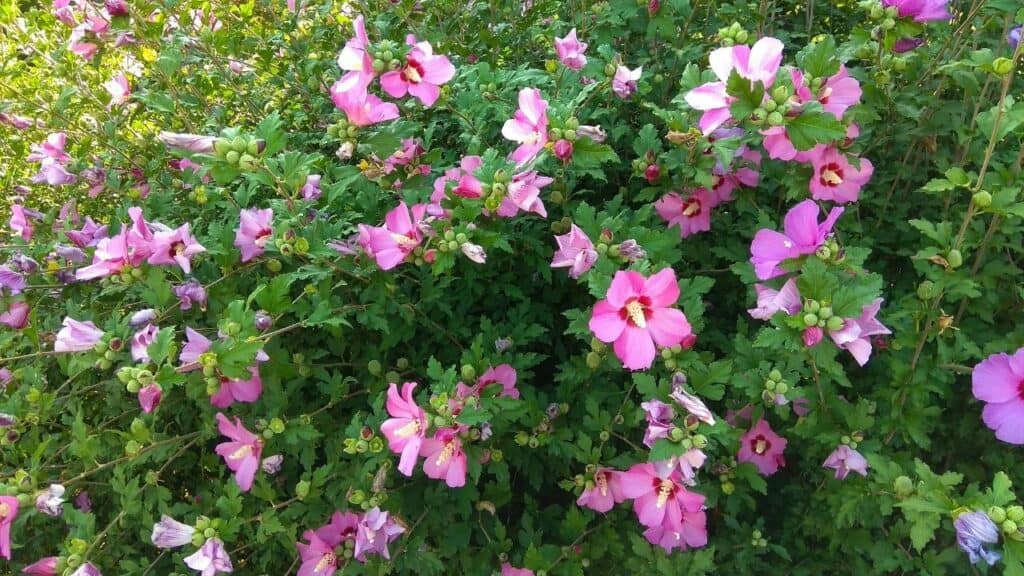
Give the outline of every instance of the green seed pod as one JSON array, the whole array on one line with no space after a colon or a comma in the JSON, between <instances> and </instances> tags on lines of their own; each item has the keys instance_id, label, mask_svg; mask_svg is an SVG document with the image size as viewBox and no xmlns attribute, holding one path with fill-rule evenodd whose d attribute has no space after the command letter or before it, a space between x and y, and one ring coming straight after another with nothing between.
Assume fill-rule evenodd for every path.
<instances>
[{"instance_id":1,"label":"green seed pod","mask_svg":"<svg viewBox=\"0 0 1024 576\"><path fill-rule=\"evenodd\" d=\"M222 138L218 138L214 143L214 151L217 156L222 158L230 151L231 147L231 143L229 140Z\"/></svg>"},{"instance_id":2,"label":"green seed pod","mask_svg":"<svg viewBox=\"0 0 1024 576\"><path fill-rule=\"evenodd\" d=\"M271 429L267 428L262 431L262 435L264 439L269 440L273 438L274 434L274 433Z\"/></svg>"},{"instance_id":3,"label":"green seed pod","mask_svg":"<svg viewBox=\"0 0 1024 576\"><path fill-rule=\"evenodd\" d=\"M781 372L777 369L773 369L769 374L769 379L778 382L782 380L782 376Z\"/></svg>"},{"instance_id":4,"label":"green seed pod","mask_svg":"<svg viewBox=\"0 0 1024 576\"><path fill-rule=\"evenodd\" d=\"M476 377L476 370L472 365L466 364L461 367L461 373L462 377L466 380L474 380Z\"/></svg>"},{"instance_id":5,"label":"green seed pod","mask_svg":"<svg viewBox=\"0 0 1024 576\"><path fill-rule=\"evenodd\" d=\"M294 241L295 252L300 255L308 253L310 246L309 242L306 238L300 237Z\"/></svg>"},{"instance_id":6,"label":"green seed pod","mask_svg":"<svg viewBox=\"0 0 1024 576\"><path fill-rule=\"evenodd\" d=\"M724 495L729 495L733 494L735 490L735 485L731 482L727 481L722 484L721 488Z\"/></svg>"},{"instance_id":7,"label":"green seed pod","mask_svg":"<svg viewBox=\"0 0 1024 576\"><path fill-rule=\"evenodd\" d=\"M780 112L775 111L768 114L767 121L770 126L781 126L784 122L784 118Z\"/></svg>"},{"instance_id":8,"label":"green seed pod","mask_svg":"<svg viewBox=\"0 0 1024 576\"><path fill-rule=\"evenodd\" d=\"M397 358L396 364L397 368L401 370L407 370L410 364L408 359L404 357Z\"/></svg>"},{"instance_id":9,"label":"green seed pod","mask_svg":"<svg viewBox=\"0 0 1024 576\"><path fill-rule=\"evenodd\" d=\"M972 199L974 204L981 208L986 208L990 206L992 202L992 195L988 192L983 190L973 194Z\"/></svg>"},{"instance_id":10,"label":"green seed pod","mask_svg":"<svg viewBox=\"0 0 1024 576\"><path fill-rule=\"evenodd\" d=\"M129 441L125 443L124 450L126 455L134 457L139 453L141 449L141 445L137 441L133 440L129 440Z\"/></svg>"},{"instance_id":11,"label":"green seed pod","mask_svg":"<svg viewBox=\"0 0 1024 576\"><path fill-rule=\"evenodd\" d=\"M1004 57L1000 57L993 60L992 67L994 73L1000 76L1004 76L1011 73L1014 67L1013 61L1011 59Z\"/></svg>"},{"instance_id":12,"label":"green seed pod","mask_svg":"<svg viewBox=\"0 0 1024 576\"><path fill-rule=\"evenodd\" d=\"M776 385L775 390L776 394L785 394L788 390L788 385L784 382L780 382Z\"/></svg>"},{"instance_id":13,"label":"green seed pod","mask_svg":"<svg viewBox=\"0 0 1024 576\"><path fill-rule=\"evenodd\" d=\"M823 306L825 307L821 307L817 313L819 317L827 320L833 316L833 312L832 308L828 306Z\"/></svg>"},{"instance_id":14,"label":"green seed pod","mask_svg":"<svg viewBox=\"0 0 1024 576\"><path fill-rule=\"evenodd\" d=\"M539 445L539 441L537 437L535 436L531 436L528 442L528 446L532 449L536 449Z\"/></svg>"},{"instance_id":15,"label":"green seed pod","mask_svg":"<svg viewBox=\"0 0 1024 576\"><path fill-rule=\"evenodd\" d=\"M988 509L987 513L989 517L993 522L997 524L1001 524L1007 519L1007 515L1006 510L1001 507L997 506L993 506Z\"/></svg>"},{"instance_id":16,"label":"green seed pod","mask_svg":"<svg viewBox=\"0 0 1024 576\"><path fill-rule=\"evenodd\" d=\"M1001 527L1003 532L1008 535L1017 532L1019 529L1018 524L1014 521L1008 519L1001 523Z\"/></svg>"},{"instance_id":17,"label":"green seed pod","mask_svg":"<svg viewBox=\"0 0 1024 576\"><path fill-rule=\"evenodd\" d=\"M955 269L960 267L963 263L963 257L961 252L957 249L951 249L947 255L947 260L950 269Z\"/></svg>"},{"instance_id":18,"label":"green seed pod","mask_svg":"<svg viewBox=\"0 0 1024 576\"><path fill-rule=\"evenodd\" d=\"M237 165L240 159L240 153L236 151L232 150L225 155L225 159L228 163L233 165Z\"/></svg>"},{"instance_id":19,"label":"green seed pod","mask_svg":"<svg viewBox=\"0 0 1024 576\"><path fill-rule=\"evenodd\" d=\"M601 356L596 352L591 351L587 354L586 359L586 365L591 369L596 369L600 366L601 362Z\"/></svg>"},{"instance_id":20,"label":"green seed pod","mask_svg":"<svg viewBox=\"0 0 1024 576\"><path fill-rule=\"evenodd\" d=\"M269 424L269 429L271 429L274 433L279 434L285 432L285 424L283 420L276 417L272 418Z\"/></svg>"}]
</instances>

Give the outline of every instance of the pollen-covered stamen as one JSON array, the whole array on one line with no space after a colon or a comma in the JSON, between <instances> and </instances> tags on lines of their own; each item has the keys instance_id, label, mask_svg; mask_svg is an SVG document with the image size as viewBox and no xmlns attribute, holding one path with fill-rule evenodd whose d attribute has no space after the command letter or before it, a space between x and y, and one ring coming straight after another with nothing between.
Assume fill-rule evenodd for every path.
<instances>
[{"instance_id":1,"label":"pollen-covered stamen","mask_svg":"<svg viewBox=\"0 0 1024 576\"><path fill-rule=\"evenodd\" d=\"M421 429L420 423L416 420L411 420L410 422L396 431L394 434L400 438L408 437L419 433Z\"/></svg>"},{"instance_id":2,"label":"pollen-covered stamen","mask_svg":"<svg viewBox=\"0 0 1024 576\"><path fill-rule=\"evenodd\" d=\"M701 202L694 197L683 202L682 209L682 215L688 217L692 217L700 214L702 209Z\"/></svg>"},{"instance_id":3,"label":"pollen-covered stamen","mask_svg":"<svg viewBox=\"0 0 1024 576\"><path fill-rule=\"evenodd\" d=\"M435 464L439 466L442 465L453 457L456 447L454 441L448 441L438 455Z\"/></svg>"},{"instance_id":4,"label":"pollen-covered stamen","mask_svg":"<svg viewBox=\"0 0 1024 576\"><path fill-rule=\"evenodd\" d=\"M660 508L664 507L668 499L671 497L675 490L675 485L671 480L663 479L659 481L656 506Z\"/></svg>"},{"instance_id":5,"label":"pollen-covered stamen","mask_svg":"<svg viewBox=\"0 0 1024 576\"><path fill-rule=\"evenodd\" d=\"M829 98L832 92L832 87L825 87L822 91L820 96L818 100L823 105L828 103Z\"/></svg>"},{"instance_id":6,"label":"pollen-covered stamen","mask_svg":"<svg viewBox=\"0 0 1024 576\"><path fill-rule=\"evenodd\" d=\"M321 559L317 564L314 570L314 572L318 573L324 571L327 567L335 566L336 562L336 555L332 552L323 555Z\"/></svg>"},{"instance_id":7,"label":"pollen-covered stamen","mask_svg":"<svg viewBox=\"0 0 1024 576\"><path fill-rule=\"evenodd\" d=\"M254 240L254 244L260 247L264 247L268 243L272 236L273 232L271 229L263 228L265 229L261 229L259 233Z\"/></svg>"},{"instance_id":8,"label":"pollen-covered stamen","mask_svg":"<svg viewBox=\"0 0 1024 576\"><path fill-rule=\"evenodd\" d=\"M403 234L391 233L391 237L393 241L397 244L402 247L413 247L417 246L419 242L415 239Z\"/></svg>"},{"instance_id":9,"label":"pollen-covered stamen","mask_svg":"<svg viewBox=\"0 0 1024 576\"><path fill-rule=\"evenodd\" d=\"M761 455L765 454L771 447L771 443L763 436L760 435L751 440L752 449L756 454Z\"/></svg>"},{"instance_id":10,"label":"pollen-covered stamen","mask_svg":"<svg viewBox=\"0 0 1024 576\"><path fill-rule=\"evenodd\" d=\"M423 65L412 57L407 58L407 66L402 70L402 75L405 80L410 83L417 84L421 82L425 72Z\"/></svg>"},{"instance_id":11,"label":"pollen-covered stamen","mask_svg":"<svg viewBox=\"0 0 1024 576\"><path fill-rule=\"evenodd\" d=\"M837 186L843 183L844 177L844 172L842 167L835 163L828 163L822 169L820 179L822 185Z\"/></svg>"},{"instance_id":12,"label":"pollen-covered stamen","mask_svg":"<svg viewBox=\"0 0 1024 576\"><path fill-rule=\"evenodd\" d=\"M9 515L10 511L10 506L5 503L0 503L0 520L5 519Z\"/></svg>"},{"instance_id":13,"label":"pollen-covered stamen","mask_svg":"<svg viewBox=\"0 0 1024 576\"><path fill-rule=\"evenodd\" d=\"M627 315L630 321L636 326L640 328L646 328L646 320L645 308L642 303L637 300L633 300L626 304L625 309Z\"/></svg>"},{"instance_id":14,"label":"pollen-covered stamen","mask_svg":"<svg viewBox=\"0 0 1024 576\"><path fill-rule=\"evenodd\" d=\"M252 445L246 444L239 448L231 454L230 459L235 460L245 458L249 456L252 452Z\"/></svg>"}]
</instances>

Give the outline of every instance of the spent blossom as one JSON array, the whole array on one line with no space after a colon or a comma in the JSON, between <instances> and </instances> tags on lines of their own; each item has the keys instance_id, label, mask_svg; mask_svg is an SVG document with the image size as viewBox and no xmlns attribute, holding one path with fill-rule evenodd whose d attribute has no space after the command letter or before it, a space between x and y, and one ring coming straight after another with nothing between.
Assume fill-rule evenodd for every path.
<instances>
[{"instance_id":1,"label":"spent blossom","mask_svg":"<svg viewBox=\"0 0 1024 576\"><path fill-rule=\"evenodd\" d=\"M154 524L151 536L151 542L157 547L163 549L168 549L180 547L191 543L193 535L196 531L194 527L177 521L166 514L162 516L160 521Z\"/></svg>"},{"instance_id":2,"label":"spent blossom","mask_svg":"<svg viewBox=\"0 0 1024 576\"><path fill-rule=\"evenodd\" d=\"M972 565L982 560L990 566L994 564L1001 558L1001 554L993 550L987 550L984 545L997 543L999 539L999 531L996 525L984 511L975 511L961 514L954 522L958 544L967 554Z\"/></svg>"},{"instance_id":3,"label":"spent blossom","mask_svg":"<svg viewBox=\"0 0 1024 576\"><path fill-rule=\"evenodd\" d=\"M569 277L577 279L591 268L598 259L598 254L590 238L573 222L568 233L554 236L558 249L554 255L550 267L555 268L569 267Z\"/></svg>"},{"instance_id":4,"label":"spent blossom","mask_svg":"<svg viewBox=\"0 0 1024 576\"><path fill-rule=\"evenodd\" d=\"M563 38L554 37L554 41L556 52L561 63L571 70L578 71L582 69L587 63L587 59L584 54L589 44L578 41L576 28L574 28Z\"/></svg>"},{"instance_id":5,"label":"spent blossom","mask_svg":"<svg viewBox=\"0 0 1024 576\"><path fill-rule=\"evenodd\" d=\"M839 480L844 480L851 471L855 472L866 477L867 473L868 463L864 456L856 450L845 444L840 444L836 448L821 465L826 468L831 468L835 470L835 478Z\"/></svg>"},{"instance_id":6,"label":"spent blossom","mask_svg":"<svg viewBox=\"0 0 1024 576\"><path fill-rule=\"evenodd\" d=\"M215 576L218 572L229 573L233 572L233 566L222 541L215 537L206 540L200 549L191 555L184 558L185 564L190 568L199 572L201 576Z\"/></svg>"}]
</instances>

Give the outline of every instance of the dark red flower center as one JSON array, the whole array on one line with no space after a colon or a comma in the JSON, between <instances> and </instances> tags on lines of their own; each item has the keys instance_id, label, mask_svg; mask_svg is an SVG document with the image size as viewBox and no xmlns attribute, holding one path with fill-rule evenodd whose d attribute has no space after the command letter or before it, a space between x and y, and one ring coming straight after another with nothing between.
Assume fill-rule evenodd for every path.
<instances>
[{"instance_id":1,"label":"dark red flower center","mask_svg":"<svg viewBox=\"0 0 1024 576\"><path fill-rule=\"evenodd\" d=\"M696 198L690 198L682 202L682 208L681 212L683 216L690 217L695 217L701 214L702 208L700 200Z\"/></svg>"},{"instance_id":2,"label":"dark red flower center","mask_svg":"<svg viewBox=\"0 0 1024 576\"><path fill-rule=\"evenodd\" d=\"M630 325L641 328L646 328L647 322L651 315L651 303L649 298L644 295L639 297L630 299L619 312L620 318L629 323Z\"/></svg>"},{"instance_id":3,"label":"dark red flower center","mask_svg":"<svg viewBox=\"0 0 1024 576\"><path fill-rule=\"evenodd\" d=\"M1024 379L1022 379L1018 384L1018 397L1022 400L1024 400Z\"/></svg>"},{"instance_id":4,"label":"dark red flower center","mask_svg":"<svg viewBox=\"0 0 1024 576\"><path fill-rule=\"evenodd\" d=\"M407 64L402 73L403 79L412 84L417 84L421 82L425 73L425 68L420 62L411 56L407 57Z\"/></svg>"},{"instance_id":5,"label":"dark red flower center","mask_svg":"<svg viewBox=\"0 0 1024 576\"><path fill-rule=\"evenodd\" d=\"M843 183L844 179L844 170L839 164L832 162L825 165L821 168L819 179L821 185L834 187Z\"/></svg>"},{"instance_id":6,"label":"dark red flower center","mask_svg":"<svg viewBox=\"0 0 1024 576\"><path fill-rule=\"evenodd\" d=\"M750 440L750 445L752 450L755 454L762 455L771 449L771 443L764 435L758 435Z\"/></svg>"}]
</instances>

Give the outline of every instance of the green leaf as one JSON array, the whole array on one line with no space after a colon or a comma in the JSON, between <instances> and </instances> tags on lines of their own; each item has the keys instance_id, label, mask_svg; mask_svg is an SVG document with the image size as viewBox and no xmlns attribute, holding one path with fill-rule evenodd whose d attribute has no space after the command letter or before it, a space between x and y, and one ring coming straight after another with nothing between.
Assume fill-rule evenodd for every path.
<instances>
[{"instance_id":1,"label":"green leaf","mask_svg":"<svg viewBox=\"0 0 1024 576\"><path fill-rule=\"evenodd\" d=\"M797 54L797 61L801 68L809 77L824 78L831 76L839 71L840 64L836 56L836 46L834 38L829 35L819 41L808 46Z\"/></svg>"},{"instance_id":2,"label":"green leaf","mask_svg":"<svg viewBox=\"0 0 1024 576\"><path fill-rule=\"evenodd\" d=\"M173 326L166 326L159 329L155 339L147 348L147 353L150 359L150 362L158 366L166 360L170 354L171 348L174 343L174 331Z\"/></svg>"},{"instance_id":3,"label":"green leaf","mask_svg":"<svg viewBox=\"0 0 1024 576\"><path fill-rule=\"evenodd\" d=\"M806 109L798 116L786 122L787 135L796 149L802 151L809 150L819 143L830 143L845 138L847 128L833 116L821 110Z\"/></svg>"},{"instance_id":4,"label":"green leaf","mask_svg":"<svg viewBox=\"0 0 1024 576\"><path fill-rule=\"evenodd\" d=\"M681 443L672 441L665 438L661 438L656 441L651 448L648 457L648 462L658 462L668 460L671 458L680 456L687 451Z\"/></svg>"},{"instance_id":5,"label":"green leaf","mask_svg":"<svg viewBox=\"0 0 1024 576\"><path fill-rule=\"evenodd\" d=\"M255 362L255 358L258 352L262 347L262 342L234 342L230 340L221 342L215 342L212 348L217 354L217 367L227 378L238 379L246 379L250 377L250 368ZM222 350L217 350L219 346L223 346Z\"/></svg>"},{"instance_id":6,"label":"green leaf","mask_svg":"<svg viewBox=\"0 0 1024 576\"><path fill-rule=\"evenodd\" d=\"M730 105L730 113L737 122L744 120L756 109L761 105L764 95L764 88L762 82L753 82L740 76L737 72L733 71L728 80L726 88L727 93L737 99Z\"/></svg>"},{"instance_id":7,"label":"green leaf","mask_svg":"<svg viewBox=\"0 0 1024 576\"><path fill-rule=\"evenodd\" d=\"M633 144L633 149L638 157L643 156L649 152L656 154L661 151L661 142L658 136L657 129L651 124L645 124L637 134Z\"/></svg>"},{"instance_id":8,"label":"green leaf","mask_svg":"<svg viewBox=\"0 0 1024 576\"><path fill-rule=\"evenodd\" d=\"M609 145L603 144L599 144L588 138L578 138L574 143L572 161L571 167L575 169L584 169L595 168L605 163L612 162L618 162L620 159L613 149Z\"/></svg>"},{"instance_id":9,"label":"green leaf","mask_svg":"<svg viewBox=\"0 0 1024 576\"><path fill-rule=\"evenodd\" d=\"M258 126L256 130L256 136L265 141L265 147L262 153L263 157L268 157L283 149L287 141L287 135L283 127L283 123L277 111L275 111L264 119Z\"/></svg>"},{"instance_id":10,"label":"green leaf","mask_svg":"<svg viewBox=\"0 0 1024 576\"><path fill-rule=\"evenodd\" d=\"M839 282L822 261L815 257L810 257L804 264L801 275L797 281L799 292L803 297L818 300L828 300L839 286Z\"/></svg>"},{"instance_id":11,"label":"green leaf","mask_svg":"<svg viewBox=\"0 0 1024 576\"><path fill-rule=\"evenodd\" d=\"M285 312L291 304L291 300L289 297L289 288L293 278L289 275L276 276L276 277L267 284L260 286L254 293L255 300L263 309L273 314L279 314Z\"/></svg>"}]
</instances>

